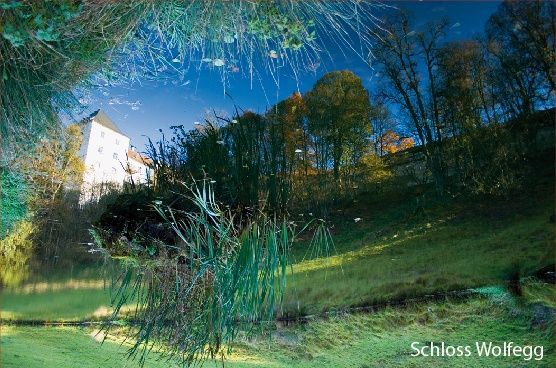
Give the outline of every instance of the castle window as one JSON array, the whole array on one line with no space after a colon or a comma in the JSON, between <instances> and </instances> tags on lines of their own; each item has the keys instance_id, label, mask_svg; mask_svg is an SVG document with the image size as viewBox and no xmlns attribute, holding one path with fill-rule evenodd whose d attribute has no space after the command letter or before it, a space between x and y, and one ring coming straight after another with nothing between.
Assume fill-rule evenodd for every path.
<instances>
[{"instance_id":1,"label":"castle window","mask_svg":"<svg viewBox=\"0 0 556 368\"><path fill-rule=\"evenodd\" d=\"M100 153L103 153L103 148L101 145L98 149L99 154Z\"/></svg>"},{"instance_id":2,"label":"castle window","mask_svg":"<svg viewBox=\"0 0 556 368\"><path fill-rule=\"evenodd\" d=\"M119 139L116 139L116 145L119 145L120 144Z\"/></svg>"},{"instance_id":3,"label":"castle window","mask_svg":"<svg viewBox=\"0 0 556 368\"><path fill-rule=\"evenodd\" d=\"M117 153L113 153L113 157L114 159L118 159L118 154Z\"/></svg>"},{"instance_id":4,"label":"castle window","mask_svg":"<svg viewBox=\"0 0 556 368\"><path fill-rule=\"evenodd\" d=\"M101 133L101 138L104 138L105 137L105 133L103 130Z\"/></svg>"}]
</instances>

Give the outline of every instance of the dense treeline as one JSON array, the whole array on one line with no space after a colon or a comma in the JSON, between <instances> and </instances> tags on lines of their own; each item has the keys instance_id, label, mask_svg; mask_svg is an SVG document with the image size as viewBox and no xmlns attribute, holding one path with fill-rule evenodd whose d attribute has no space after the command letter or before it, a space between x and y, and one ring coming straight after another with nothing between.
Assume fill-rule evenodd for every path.
<instances>
[{"instance_id":1,"label":"dense treeline","mask_svg":"<svg viewBox=\"0 0 556 368\"><path fill-rule=\"evenodd\" d=\"M444 42L451 27L445 19L416 28L407 12L396 13L384 23L389 35L375 38L374 62L381 78L375 97L370 98L360 79L350 71L327 72L306 94L295 93L272 107L264 114L237 111L233 118L214 116L191 131L185 131L182 126L174 127L172 138L150 145L150 153L156 164L156 185L163 190L177 182L204 179L213 183L219 198L232 205L262 206L275 211L295 210L323 212L336 201L353 197L370 183L382 181L390 175L381 160L382 155L411 147L413 136L420 146L429 176L413 178L413 182L432 183L438 195L456 191L504 195L519 186L526 169L523 159L534 144L524 130L510 131L509 122L525 122L535 111L554 106L554 3L540 1L529 3L505 1L489 19L483 38Z\"/></svg>"},{"instance_id":2,"label":"dense treeline","mask_svg":"<svg viewBox=\"0 0 556 368\"><path fill-rule=\"evenodd\" d=\"M349 71L336 71L325 75L303 96L297 92L272 107L263 115L248 111L243 112L237 111L233 118L215 116L193 130L187 131L181 126L173 127L173 137L169 140L163 139L156 144L151 143L149 152L156 165L156 175L155 182L158 189L164 190L179 182L202 179L212 182L218 196L225 202L235 205L265 207L273 211L285 211L292 208L314 211L323 210L333 201L354 195L353 189L371 180L379 180L387 175L370 144L371 130L370 118L373 113L368 93L357 76Z\"/></svg>"}]
</instances>

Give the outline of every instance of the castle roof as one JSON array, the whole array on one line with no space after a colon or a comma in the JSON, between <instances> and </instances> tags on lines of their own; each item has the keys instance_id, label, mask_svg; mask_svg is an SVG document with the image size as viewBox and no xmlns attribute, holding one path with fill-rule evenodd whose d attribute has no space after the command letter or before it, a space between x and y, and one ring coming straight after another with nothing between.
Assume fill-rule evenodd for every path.
<instances>
[{"instance_id":1,"label":"castle roof","mask_svg":"<svg viewBox=\"0 0 556 368\"><path fill-rule=\"evenodd\" d=\"M113 131L122 135L126 136L110 118L105 112L99 109L91 114L88 119L93 120L103 126Z\"/></svg>"}]
</instances>

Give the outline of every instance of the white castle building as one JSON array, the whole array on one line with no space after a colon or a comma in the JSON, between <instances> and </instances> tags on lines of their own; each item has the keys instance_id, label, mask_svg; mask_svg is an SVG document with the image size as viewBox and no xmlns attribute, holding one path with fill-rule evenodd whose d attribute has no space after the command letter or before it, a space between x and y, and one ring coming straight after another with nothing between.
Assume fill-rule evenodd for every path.
<instances>
[{"instance_id":1,"label":"white castle building","mask_svg":"<svg viewBox=\"0 0 556 368\"><path fill-rule=\"evenodd\" d=\"M152 163L149 159L137 152L130 144L130 140L103 111L98 110L81 122L83 138L80 155L85 165L85 170L81 192L81 202L97 199L109 188L120 188L126 182L137 185L147 183L153 175Z\"/></svg>"}]
</instances>

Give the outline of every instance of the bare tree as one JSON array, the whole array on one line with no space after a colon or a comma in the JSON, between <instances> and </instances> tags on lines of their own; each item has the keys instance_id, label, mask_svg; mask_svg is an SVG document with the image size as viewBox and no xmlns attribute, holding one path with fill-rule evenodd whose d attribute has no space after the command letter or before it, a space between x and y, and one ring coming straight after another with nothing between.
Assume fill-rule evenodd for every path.
<instances>
[{"instance_id":1,"label":"bare tree","mask_svg":"<svg viewBox=\"0 0 556 368\"><path fill-rule=\"evenodd\" d=\"M555 73L556 49L555 43L556 23L554 2L538 0L525 2L512 0L505 0L490 18L486 27L486 33L490 53L497 68L496 72L498 87L502 104L507 112L515 116L531 113L542 104L553 98L556 91L556 77Z\"/></svg>"},{"instance_id":2,"label":"bare tree","mask_svg":"<svg viewBox=\"0 0 556 368\"><path fill-rule=\"evenodd\" d=\"M440 104L437 84L438 52L440 41L447 27L447 20L427 24L421 32L413 29L407 13L401 12L388 20L385 25L388 35L376 35L374 54L377 62L382 68L383 75L386 80L387 84L384 94L388 99L401 107L408 116L411 124L420 142L435 184L438 195L443 193L445 184L442 149L443 128L440 117Z\"/></svg>"}]
</instances>

